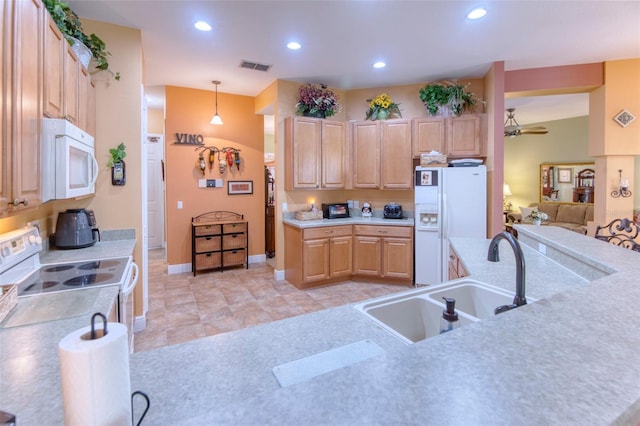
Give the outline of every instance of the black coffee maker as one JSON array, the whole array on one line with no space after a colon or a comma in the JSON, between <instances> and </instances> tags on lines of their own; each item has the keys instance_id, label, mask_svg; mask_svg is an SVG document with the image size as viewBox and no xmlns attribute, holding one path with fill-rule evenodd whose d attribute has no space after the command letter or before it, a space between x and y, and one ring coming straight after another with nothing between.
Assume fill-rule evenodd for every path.
<instances>
[{"instance_id":1,"label":"black coffee maker","mask_svg":"<svg viewBox=\"0 0 640 426\"><path fill-rule=\"evenodd\" d=\"M73 249L89 247L94 245L100 239L100 235L93 210L79 209L70 209L63 212L59 213L56 224L55 241L56 248L67 249Z\"/></svg>"}]
</instances>

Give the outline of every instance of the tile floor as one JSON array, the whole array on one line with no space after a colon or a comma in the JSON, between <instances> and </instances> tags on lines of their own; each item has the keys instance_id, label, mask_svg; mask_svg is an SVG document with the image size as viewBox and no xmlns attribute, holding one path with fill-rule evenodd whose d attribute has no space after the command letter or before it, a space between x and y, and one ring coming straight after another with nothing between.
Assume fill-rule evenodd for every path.
<instances>
[{"instance_id":1,"label":"tile floor","mask_svg":"<svg viewBox=\"0 0 640 426\"><path fill-rule=\"evenodd\" d=\"M286 281L276 281L273 277L273 269L268 263L250 264L249 269L241 268L228 269L223 272L215 271L201 272L195 277L190 273L168 275L164 249L149 250L149 306L146 329L135 334L135 351L139 352L273 321L392 293L408 290L408 286L348 281L340 284L301 291Z\"/></svg>"}]
</instances>

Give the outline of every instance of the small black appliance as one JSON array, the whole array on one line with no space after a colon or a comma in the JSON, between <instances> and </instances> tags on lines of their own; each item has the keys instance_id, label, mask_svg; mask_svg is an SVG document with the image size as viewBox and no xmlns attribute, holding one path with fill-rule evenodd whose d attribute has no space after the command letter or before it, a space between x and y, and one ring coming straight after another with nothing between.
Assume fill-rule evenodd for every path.
<instances>
[{"instance_id":1,"label":"small black appliance","mask_svg":"<svg viewBox=\"0 0 640 426\"><path fill-rule=\"evenodd\" d=\"M393 203L391 203L384 206L383 214L383 218L388 219L402 219L403 217L402 207L400 205Z\"/></svg>"},{"instance_id":2,"label":"small black appliance","mask_svg":"<svg viewBox=\"0 0 640 426\"><path fill-rule=\"evenodd\" d=\"M92 246L99 240L100 236L93 210L77 209L69 209L64 212L60 212L57 219L55 238L55 244L57 248L66 249L72 249L83 248Z\"/></svg>"}]
</instances>

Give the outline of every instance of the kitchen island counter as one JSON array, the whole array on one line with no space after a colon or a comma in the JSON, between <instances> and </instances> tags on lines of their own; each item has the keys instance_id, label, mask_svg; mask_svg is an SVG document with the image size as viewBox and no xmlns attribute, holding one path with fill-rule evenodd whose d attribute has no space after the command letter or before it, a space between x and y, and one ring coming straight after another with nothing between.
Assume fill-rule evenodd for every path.
<instances>
[{"instance_id":1,"label":"kitchen island counter","mask_svg":"<svg viewBox=\"0 0 640 426\"><path fill-rule=\"evenodd\" d=\"M582 260L598 264L610 274L591 281L525 246L527 293L540 301L412 345L403 345L350 305L133 355L131 361L132 387L148 392L153 402L148 421L187 424L433 424L635 424L640 418L640 367L637 362L640 344L634 310L640 301L640 288L636 285L638 254L563 229L536 229L522 225L519 232L558 247ZM272 372L272 367L368 338L381 347L385 353L294 385L281 388ZM500 243L501 261L493 264L485 259L489 240L455 238L452 242L473 278L514 291L515 285L514 256L506 243Z\"/></svg>"}]
</instances>

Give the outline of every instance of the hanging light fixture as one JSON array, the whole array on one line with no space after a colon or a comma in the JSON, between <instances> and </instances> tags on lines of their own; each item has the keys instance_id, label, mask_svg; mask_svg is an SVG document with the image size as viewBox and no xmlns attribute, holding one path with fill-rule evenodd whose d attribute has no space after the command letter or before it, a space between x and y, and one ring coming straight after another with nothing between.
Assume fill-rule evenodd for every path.
<instances>
[{"instance_id":1,"label":"hanging light fixture","mask_svg":"<svg viewBox=\"0 0 640 426\"><path fill-rule=\"evenodd\" d=\"M221 118L218 113L218 93L217 86L222 83L219 81L212 81L212 82L216 87L216 94L215 99L216 99L215 103L216 105L215 114L212 118L210 122L210 124L217 125L222 125L223 123L222 119Z\"/></svg>"}]
</instances>

